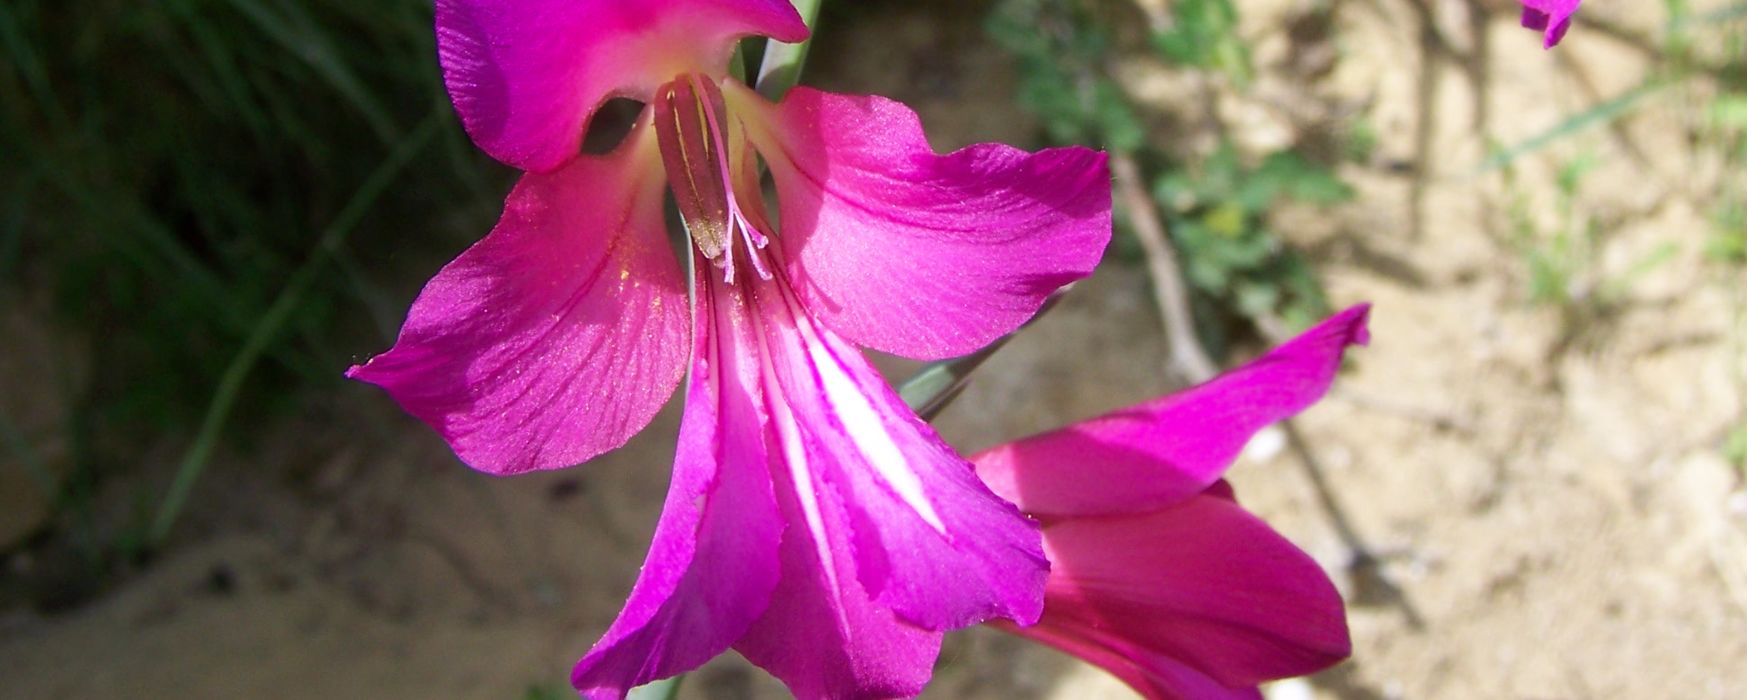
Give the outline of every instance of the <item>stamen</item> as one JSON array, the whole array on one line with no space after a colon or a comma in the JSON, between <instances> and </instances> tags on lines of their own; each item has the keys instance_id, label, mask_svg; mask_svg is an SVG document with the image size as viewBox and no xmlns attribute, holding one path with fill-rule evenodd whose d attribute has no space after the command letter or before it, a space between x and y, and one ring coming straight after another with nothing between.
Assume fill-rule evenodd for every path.
<instances>
[{"instance_id":1,"label":"stamen","mask_svg":"<svg viewBox=\"0 0 1747 700\"><path fill-rule=\"evenodd\" d=\"M767 240L764 236L760 235L751 227L743 225L742 232L758 236L755 244L752 239L747 239L748 249L748 256L752 262L754 269L761 279L767 281L772 279L772 274L766 266L762 256L756 251L765 247Z\"/></svg>"},{"instance_id":2,"label":"stamen","mask_svg":"<svg viewBox=\"0 0 1747 700\"><path fill-rule=\"evenodd\" d=\"M718 86L712 80L701 80L694 74L688 77L694 90L707 95L706 99L700 100L714 150L717 155L716 163L720 179L725 183L726 199L726 208L730 216L730 228L738 227L747 246L748 254L756 271L762 279L768 280L772 277L757 252L768 244L768 240L747 218L741 210L733 191L727 144L723 141L725 132L715 109L725 103Z\"/></svg>"},{"instance_id":3,"label":"stamen","mask_svg":"<svg viewBox=\"0 0 1747 700\"><path fill-rule=\"evenodd\" d=\"M714 141L708 138L697 95L689 83L675 80L657 91L655 103L657 135L670 188L693 241L707 258L718 258L731 244L726 205L728 183L712 175L707 165L721 156L713 151Z\"/></svg>"},{"instance_id":4,"label":"stamen","mask_svg":"<svg viewBox=\"0 0 1747 700\"><path fill-rule=\"evenodd\" d=\"M725 126L728 117L722 92L711 78L693 74L678 77L657 91L655 102L655 124L669 182L689 234L702 255L723 270L725 283L733 283L735 270L733 250L736 238L743 242L754 269L761 279L773 278L759 252L769 244L769 239L743 210L735 194Z\"/></svg>"}]
</instances>

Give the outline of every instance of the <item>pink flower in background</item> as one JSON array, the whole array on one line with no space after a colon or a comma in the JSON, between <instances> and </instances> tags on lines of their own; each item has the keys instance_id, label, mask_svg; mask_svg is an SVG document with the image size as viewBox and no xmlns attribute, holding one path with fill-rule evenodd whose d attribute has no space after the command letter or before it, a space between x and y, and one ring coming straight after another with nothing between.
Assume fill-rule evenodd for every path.
<instances>
[{"instance_id":1,"label":"pink flower in background","mask_svg":"<svg viewBox=\"0 0 1747 700\"><path fill-rule=\"evenodd\" d=\"M973 457L979 476L1001 495L1044 523L1044 548L1051 565L1041 622L1028 628L997 621L1002 629L1052 645L1104 668L1149 698L1259 698L1259 682L1314 672L1342 660L1351 652L1342 601L1327 577L1310 557L1240 507L1221 476L1256 430L1308 407L1326 391L1349 344L1365 342L1368 307L1358 306L1337 315L1250 364L1178 394L996 448Z\"/></svg>"},{"instance_id":2,"label":"pink flower in background","mask_svg":"<svg viewBox=\"0 0 1747 700\"><path fill-rule=\"evenodd\" d=\"M1523 8L1521 23L1523 27L1544 32L1544 48L1551 48L1559 43L1569 28L1572 17L1580 5L1581 0L1522 0Z\"/></svg>"},{"instance_id":3,"label":"pink flower in background","mask_svg":"<svg viewBox=\"0 0 1747 700\"><path fill-rule=\"evenodd\" d=\"M783 0L438 0L436 25L445 81L469 135L494 157L525 170L493 232L436 274L415 301L395 346L349 374L385 388L406 410L434 427L473 468L498 475L569 466L620 446L652 418L690 368L671 488L646 562L621 615L573 671L573 685L591 697L618 697L635 685L689 670L731 647L777 676L801 697L889 697L917 694L929 676L943 631L1001 617L1028 626L1041 614L1046 570L1039 527L977 480L972 468L906 407L861 355L857 345L924 360L969 353L1017 327L1059 286L1089 274L1110 237L1110 181L1102 154L1075 147L1029 153L997 144L976 145L941 157L930 149L915 115L900 103L798 88L774 105L727 75L734 42L748 34L800 41L808 28ZM646 104L630 135L607 156L577 154L592 111L612 96ZM695 304L665 232L662 190L671 190L690 234ZM776 185L775 212L767 211L759 186L761 158Z\"/></svg>"}]
</instances>

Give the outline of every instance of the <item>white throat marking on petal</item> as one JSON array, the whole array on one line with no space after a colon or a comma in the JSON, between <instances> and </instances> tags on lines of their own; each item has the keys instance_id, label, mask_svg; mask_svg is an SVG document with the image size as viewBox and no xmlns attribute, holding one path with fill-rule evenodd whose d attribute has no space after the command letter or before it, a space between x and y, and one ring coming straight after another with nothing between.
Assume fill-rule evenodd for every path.
<instances>
[{"instance_id":1,"label":"white throat marking on petal","mask_svg":"<svg viewBox=\"0 0 1747 700\"><path fill-rule=\"evenodd\" d=\"M787 402L783 400L769 400L770 394L767 389L765 403L776 429L791 482L808 528L813 534L813 549L820 562L831 591L843 591L843 586L839 578L834 549L827 530L819 493L816 487L799 426ZM752 332L757 341L761 380L767 387L780 385L772 360L772 351L764 328L757 328ZM842 617L842 606L831 606L838 611L840 627L849 629L849 621ZM762 325L765 321L754 312L750 315L755 325Z\"/></svg>"},{"instance_id":2,"label":"white throat marking on petal","mask_svg":"<svg viewBox=\"0 0 1747 700\"><path fill-rule=\"evenodd\" d=\"M803 334L809 359L816 369L829 403L836 411L849 439L854 442L878 474L919 516L939 533L946 534L946 527L927 496L920 477L910 468L902 450L888 430L884 419L860 387L808 323L797 318L796 328ZM798 315L804 313L790 301L790 309Z\"/></svg>"}]
</instances>

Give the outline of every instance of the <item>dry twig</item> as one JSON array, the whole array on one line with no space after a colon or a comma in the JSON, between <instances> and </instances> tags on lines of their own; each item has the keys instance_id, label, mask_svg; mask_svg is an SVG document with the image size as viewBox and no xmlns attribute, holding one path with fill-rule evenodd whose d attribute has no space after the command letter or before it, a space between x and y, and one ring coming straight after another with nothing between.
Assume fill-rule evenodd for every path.
<instances>
[{"instance_id":1,"label":"dry twig","mask_svg":"<svg viewBox=\"0 0 1747 700\"><path fill-rule=\"evenodd\" d=\"M1109 155L1116 193L1128 217L1129 222L1144 250L1169 348L1167 371L1191 384L1199 383L1217 375L1218 368L1201 347L1194 330L1187 289L1180 273L1180 267L1165 226L1142 182L1139 170L1130 153L1117 151Z\"/></svg>"}]
</instances>

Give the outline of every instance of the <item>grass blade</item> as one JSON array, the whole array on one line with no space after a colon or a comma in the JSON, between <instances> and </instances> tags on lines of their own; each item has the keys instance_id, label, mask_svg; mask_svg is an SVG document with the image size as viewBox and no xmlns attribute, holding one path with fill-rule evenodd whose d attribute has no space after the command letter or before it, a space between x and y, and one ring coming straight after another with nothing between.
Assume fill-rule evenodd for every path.
<instances>
[{"instance_id":1,"label":"grass blade","mask_svg":"<svg viewBox=\"0 0 1747 700\"><path fill-rule=\"evenodd\" d=\"M191 491L206 467L244 382L270 343L278 334L327 261L341 246L373 204L399 176L405 167L436 136L441 121L438 114L433 114L414 132L408 135L362 185L319 238L317 246L290 279L226 368L191 446L184 456L150 526L147 536L147 545L154 548L163 544L176 523Z\"/></svg>"},{"instance_id":2,"label":"grass blade","mask_svg":"<svg viewBox=\"0 0 1747 700\"><path fill-rule=\"evenodd\" d=\"M1567 118L1553 127L1518 144L1494 153L1482 162L1479 173L1484 174L1510 166L1517 159L1534 153L1560 140L1590 127L1609 122L1636 108L1642 100L1673 84L1664 80L1653 79L1614 98Z\"/></svg>"}]
</instances>

